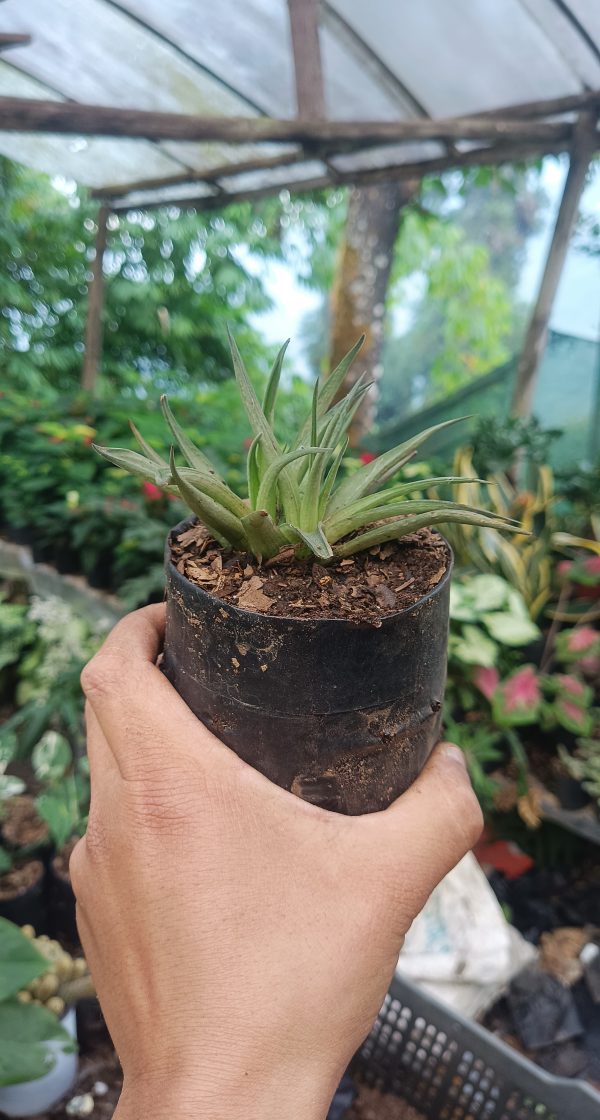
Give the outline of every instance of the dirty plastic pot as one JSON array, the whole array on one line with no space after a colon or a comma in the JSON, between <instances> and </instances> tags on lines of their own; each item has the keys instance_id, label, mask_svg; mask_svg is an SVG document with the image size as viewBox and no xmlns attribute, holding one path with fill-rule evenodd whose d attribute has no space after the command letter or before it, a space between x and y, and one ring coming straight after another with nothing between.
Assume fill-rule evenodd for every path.
<instances>
[{"instance_id":1,"label":"dirty plastic pot","mask_svg":"<svg viewBox=\"0 0 600 1120\"><path fill-rule=\"evenodd\" d=\"M39 878L26 890L10 898L0 899L0 916L20 926L25 925L32 925L38 935L49 932L46 892L45 887L45 868L43 868Z\"/></svg>"},{"instance_id":2,"label":"dirty plastic pot","mask_svg":"<svg viewBox=\"0 0 600 1120\"><path fill-rule=\"evenodd\" d=\"M48 866L48 892L50 925L53 937L61 943L71 946L79 946L80 942L76 920L76 902L70 878L61 873L56 869L54 859Z\"/></svg>"},{"instance_id":3,"label":"dirty plastic pot","mask_svg":"<svg viewBox=\"0 0 600 1120\"><path fill-rule=\"evenodd\" d=\"M561 775L558 779L556 785L556 793L559 801L562 808L569 811L577 811L589 805L592 799L578 780L568 775Z\"/></svg>"},{"instance_id":4,"label":"dirty plastic pot","mask_svg":"<svg viewBox=\"0 0 600 1120\"><path fill-rule=\"evenodd\" d=\"M382 618L380 626L341 620L276 617L243 610L210 594L179 573L171 561L171 539L192 523L186 520L173 529L166 546L167 616L163 671L196 716L241 757L283 788L325 808L353 815L383 809L410 786L420 772L439 737L446 670L451 563L439 584L415 605Z\"/></svg>"},{"instance_id":5,"label":"dirty plastic pot","mask_svg":"<svg viewBox=\"0 0 600 1120\"><path fill-rule=\"evenodd\" d=\"M0 1113L8 1117L32 1117L48 1110L70 1091L75 1082L78 1066L78 1056L76 1051L66 1053L60 1040L50 1040L45 1043L46 1054L54 1061L53 1067L48 1073L37 1079L0 1088ZM74 1009L70 1008L60 1022L72 1038L76 1039L76 1018Z\"/></svg>"}]
</instances>

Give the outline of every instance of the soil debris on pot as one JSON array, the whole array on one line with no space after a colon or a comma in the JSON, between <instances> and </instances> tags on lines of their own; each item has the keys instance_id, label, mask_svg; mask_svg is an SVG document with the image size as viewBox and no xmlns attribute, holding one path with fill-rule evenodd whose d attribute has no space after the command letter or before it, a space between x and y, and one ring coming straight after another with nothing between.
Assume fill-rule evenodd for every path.
<instances>
[{"instance_id":1,"label":"soil debris on pot","mask_svg":"<svg viewBox=\"0 0 600 1120\"><path fill-rule=\"evenodd\" d=\"M228 552L219 547L201 524L195 522L172 541L172 559L177 570L193 583L221 599L243 609L280 617L346 619L378 625L383 617L412 606L436 587L447 571L450 560L449 548L443 538L435 530L423 529L398 541L388 542L325 567L311 559L297 560L291 547L260 566L246 553Z\"/></svg>"},{"instance_id":2,"label":"soil debris on pot","mask_svg":"<svg viewBox=\"0 0 600 1120\"><path fill-rule=\"evenodd\" d=\"M396 1096L383 1093L376 1089L361 1084L356 1098L349 1110L344 1115L344 1120L426 1120L425 1116L411 1105Z\"/></svg>"},{"instance_id":3,"label":"soil debris on pot","mask_svg":"<svg viewBox=\"0 0 600 1120\"><path fill-rule=\"evenodd\" d=\"M22 863L17 863L0 877L0 901L10 900L24 894L41 879L44 871L43 864L35 859Z\"/></svg>"},{"instance_id":4,"label":"soil debris on pot","mask_svg":"<svg viewBox=\"0 0 600 1120\"><path fill-rule=\"evenodd\" d=\"M48 842L49 833L47 824L38 814L33 798L26 795L19 795L8 800L5 805L3 818L1 824L2 838L11 846L24 848L42 845Z\"/></svg>"}]
</instances>

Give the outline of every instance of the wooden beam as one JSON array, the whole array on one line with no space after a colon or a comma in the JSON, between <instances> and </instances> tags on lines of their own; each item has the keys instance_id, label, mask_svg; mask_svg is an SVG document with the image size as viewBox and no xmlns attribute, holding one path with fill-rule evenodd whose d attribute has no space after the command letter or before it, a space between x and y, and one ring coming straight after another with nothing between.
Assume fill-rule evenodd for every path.
<instances>
[{"instance_id":1,"label":"wooden beam","mask_svg":"<svg viewBox=\"0 0 600 1120\"><path fill-rule=\"evenodd\" d=\"M125 184L108 185L91 191L91 196L96 199L122 197L129 193L200 182L212 184L223 178L254 171L274 169L283 166L291 166L308 158L302 150L297 152L283 152L271 157L258 157L243 161L226 163L203 171L181 172L174 175L143 179Z\"/></svg>"},{"instance_id":2,"label":"wooden beam","mask_svg":"<svg viewBox=\"0 0 600 1120\"><path fill-rule=\"evenodd\" d=\"M88 303L85 336L85 349L81 380L81 388L92 393L96 387L102 352L102 316L104 297L103 259L106 246L108 209L104 206L100 206L97 217L97 230L95 244L95 255L92 265L92 276L88 289Z\"/></svg>"},{"instance_id":3,"label":"wooden beam","mask_svg":"<svg viewBox=\"0 0 600 1120\"><path fill-rule=\"evenodd\" d=\"M305 120L317 120L325 117L325 99L319 35L319 0L288 0L288 8L294 61L297 110L298 117Z\"/></svg>"},{"instance_id":4,"label":"wooden beam","mask_svg":"<svg viewBox=\"0 0 600 1120\"><path fill-rule=\"evenodd\" d=\"M232 143L272 142L277 144L294 142L340 150L348 146L410 142L417 140L478 140L490 142L509 139L548 142L571 139L572 127L568 122L527 121L472 117L436 121L428 120L360 122L348 121L285 121L266 118L208 118L181 114L19 98L0 97L0 131L46 132L62 134L133 137L154 140L222 141Z\"/></svg>"},{"instance_id":5,"label":"wooden beam","mask_svg":"<svg viewBox=\"0 0 600 1120\"><path fill-rule=\"evenodd\" d=\"M515 161L524 161L542 154L559 154L569 147L564 141L541 145L537 143L525 144L506 143L461 153L457 152L424 161L388 164L381 167L354 171L337 169L335 180L329 173L315 178L294 180L292 174L286 182L286 188L297 193L307 192L340 185L366 185L389 181L406 181L449 169L473 166L492 166ZM230 189L219 198L209 196L172 198L165 200L159 197L138 207L126 198L113 198L111 208L115 213L134 209L148 210L163 206L174 206L180 208L192 207L200 211L220 208L225 204L253 200L268 196L281 189L280 183L240 190Z\"/></svg>"},{"instance_id":6,"label":"wooden beam","mask_svg":"<svg viewBox=\"0 0 600 1120\"><path fill-rule=\"evenodd\" d=\"M30 34L10 33L0 33L0 51L19 46L26 46L30 44L32 40L32 36Z\"/></svg>"},{"instance_id":7,"label":"wooden beam","mask_svg":"<svg viewBox=\"0 0 600 1120\"><path fill-rule=\"evenodd\" d=\"M530 319L518 365L511 404L511 415L526 418L530 416L538 370L545 346L550 315L567 254L571 234L576 218L589 164L598 142L595 120L583 114L578 124L567 177L535 305Z\"/></svg>"}]
</instances>

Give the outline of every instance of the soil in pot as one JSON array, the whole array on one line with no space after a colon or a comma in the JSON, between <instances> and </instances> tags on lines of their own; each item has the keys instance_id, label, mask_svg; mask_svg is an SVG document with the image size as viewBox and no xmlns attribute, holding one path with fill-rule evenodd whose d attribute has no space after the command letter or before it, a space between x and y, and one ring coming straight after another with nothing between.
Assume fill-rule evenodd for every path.
<instances>
[{"instance_id":1,"label":"soil in pot","mask_svg":"<svg viewBox=\"0 0 600 1120\"><path fill-rule=\"evenodd\" d=\"M383 809L414 781L438 738L445 680L451 552L441 535L429 529L325 567L312 561L298 562L291 550L260 566L246 554L222 551L198 523L188 521L175 528L167 545L167 623L163 670L196 715L238 754L283 787L323 807L352 814Z\"/></svg>"},{"instance_id":2,"label":"soil in pot","mask_svg":"<svg viewBox=\"0 0 600 1120\"><path fill-rule=\"evenodd\" d=\"M27 861L17 861L9 871L0 876L0 916L19 925L31 924L37 933L48 933L48 924L45 891L45 868L42 862L37 859Z\"/></svg>"},{"instance_id":3,"label":"soil in pot","mask_svg":"<svg viewBox=\"0 0 600 1120\"><path fill-rule=\"evenodd\" d=\"M389 1094L385 1094L374 1088L362 1085L358 1089L358 1095L349 1110L344 1116L344 1120L426 1120L425 1116L411 1105L399 1098Z\"/></svg>"},{"instance_id":4,"label":"soil in pot","mask_svg":"<svg viewBox=\"0 0 600 1120\"><path fill-rule=\"evenodd\" d=\"M3 841L9 847L29 855L34 853L42 858L50 851L49 833L47 824L38 814L33 798L26 795L10 798L5 807L5 812L0 826Z\"/></svg>"},{"instance_id":5,"label":"soil in pot","mask_svg":"<svg viewBox=\"0 0 600 1120\"><path fill-rule=\"evenodd\" d=\"M48 884L50 923L53 937L69 949L78 948L80 944L76 921L76 906L75 897L71 884L69 872L69 862L72 851L78 839L74 838L51 860L48 872Z\"/></svg>"}]
</instances>

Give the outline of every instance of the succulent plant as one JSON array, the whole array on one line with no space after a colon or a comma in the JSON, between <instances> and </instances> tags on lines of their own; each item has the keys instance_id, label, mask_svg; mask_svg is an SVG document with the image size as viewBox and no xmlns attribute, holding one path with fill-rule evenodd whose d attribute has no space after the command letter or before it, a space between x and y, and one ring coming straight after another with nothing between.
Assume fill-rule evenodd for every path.
<instances>
[{"instance_id":1,"label":"succulent plant","mask_svg":"<svg viewBox=\"0 0 600 1120\"><path fill-rule=\"evenodd\" d=\"M457 522L518 532L521 528L514 520L452 501L424 499L419 495L429 486L475 481L456 477L402 481L383 489L431 435L464 417L432 426L353 472L336 486L338 473L348 446L347 430L360 403L370 386L363 374L341 399L337 399L347 371L363 344L362 337L329 376L315 385L311 412L290 447L281 447L273 428L276 397L287 343L281 347L271 371L262 405L255 392L234 339L230 336L233 366L241 398L254 435L247 457L248 502L239 497L218 475L212 463L179 426L164 395L161 399L162 411L173 438L187 465L178 467L172 446L168 462L153 449L131 422L131 429L142 452L94 446L111 463L181 497L220 545L253 554L261 562L294 545L299 557L312 555L325 564L427 527Z\"/></svg>"}]
</instances>

